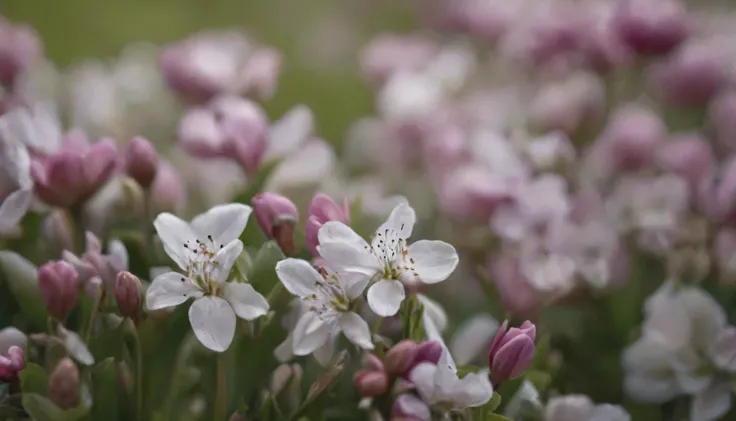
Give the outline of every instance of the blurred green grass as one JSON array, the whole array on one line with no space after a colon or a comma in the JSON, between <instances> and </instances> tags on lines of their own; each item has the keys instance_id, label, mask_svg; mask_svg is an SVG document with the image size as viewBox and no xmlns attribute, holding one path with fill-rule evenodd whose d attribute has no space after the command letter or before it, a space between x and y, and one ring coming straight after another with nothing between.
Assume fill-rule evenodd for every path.
<instances>
[{"instance_id":1,"label":"blurred green grass","mask_svg":"<svg viewBox=\"0 0 736 421\"><path fill-rule=\"evenodd\" d=\"M182 38L200 29L241 27L262 42L276 47L286 55L278 95L265 106L271 116L276 117L298 103L308 104L318 117L318 133L338 145L351 121L370 112L372 107L371 92L357 72L358 49L375 34L384 31L402 31L413 27L413 17L407 3L400 0L110 0L0 0L0 13L13 21L27 23L36 28L43 39L48 57L62 67L87 57L112 57L129 43L143 41L160 44ZM323 52L319 43L304 43L310 39L316 39L315 31L328 24L348 31L342 40L339 32L324 37L325 42L343 43L343 55L336 62L317 68L304 59L314 54L318 63Z\"/></svg>"}]
</instances>

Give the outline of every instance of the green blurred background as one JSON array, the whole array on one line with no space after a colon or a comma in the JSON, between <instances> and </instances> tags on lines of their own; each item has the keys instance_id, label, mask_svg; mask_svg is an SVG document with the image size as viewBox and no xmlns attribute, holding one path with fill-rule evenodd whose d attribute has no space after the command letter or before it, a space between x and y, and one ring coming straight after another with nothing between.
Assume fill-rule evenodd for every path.
<instances>
[{"instance_id":1,"label":"green blurred background","mask_svg":"<svg viewBox=\"0 0 736 421\"><path fill-rule=\"evenodd\" d=\"M375 34L386 31L404 31L415 26L411 5L405 0L84 0L0 0L0 13L12 21L27 23L38 30L44 42L47 55L58 65L63 67L88 57L113 57L128 43L143 41L161 44L182 38L196 31L209 28L243 28L260 42L277 47L285 57L278 95L264 106L272 117L278 116L298 102L311 106L318 119L318 132L333 143L339 143L346 129L352 120L371 111L371 92L357 72L358 50Z\"/></svg>"}]
</instances>

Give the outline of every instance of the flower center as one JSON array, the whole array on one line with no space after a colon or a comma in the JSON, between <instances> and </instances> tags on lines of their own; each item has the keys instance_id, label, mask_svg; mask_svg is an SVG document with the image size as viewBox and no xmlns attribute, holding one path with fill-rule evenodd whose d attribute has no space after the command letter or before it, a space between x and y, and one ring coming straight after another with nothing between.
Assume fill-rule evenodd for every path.
<instances>
[{"instance_id":1,"label":"flower center","mask_svg":"<svg viewBox=\"0 0 736 421\"><path fill-rule=\"evenodd\" d=\"M414 260L408 254L406 239L400 238L396 230L386 229L382 232L378 232L372 237L371 242L370 250L383 266L383 272L382 276L384 279L399 280L404 273L411 272L418 279L418 275L413 268Z\"/></svg>"},{"instance_id":2,"label":"flower center","mask_svg":"<svg viewBox=\"0 0 736 421\"><path fill-rule=\"evenodd\" d=\"M322 271L324 282L317 282L316 287L317 291L306 299L310 304L310 310L316 312L322 319L336 312L346 312L350 311L351 300L349 299L336 274L328 274Z\"/></svg>"},{"instance_id":3,"label":"flower center","mask_svg":"<svg viewBox=\"0 0 736 421\"><path fill-rule=\"evenodd\" d=\"M188 241L182 246L189 251L187 272L188 278L194 280L199 287L208 295L218 295L219 291L219 284L213 275L222 267L216 259L217 251L225 246L221 244L217 247L212 236L208 235L205 242L195 238L194 243Z\"/></svg>"}]
</instances>

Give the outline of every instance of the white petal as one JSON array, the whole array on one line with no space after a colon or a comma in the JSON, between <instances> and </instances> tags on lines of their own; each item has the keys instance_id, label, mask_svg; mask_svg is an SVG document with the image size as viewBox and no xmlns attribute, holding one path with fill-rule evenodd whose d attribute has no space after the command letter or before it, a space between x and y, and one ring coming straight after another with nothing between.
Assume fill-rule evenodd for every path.
<instances>
[{"instance_id":1,"label":"white petal","mask_svg":"<svg viewBox=\"0 0 736 421\"><path fill-rule=\"evenodd\" d=\"M189 317L191 325L195 335L204 346L209 349L218 352L222 352L228 349L233 339L236 326L236 318L232 308L228 302L220 297L202 297L194 301L189 310Z\"/></svg>"},{"instance_id":2,"label":"white petal","mask_svg":"<svg viewBox=\"0 0 736 421\"><path fill-rule=\"evenodd\" d=\"M347 243L352 245L359 249L364 249L370 245L350 227L343 223L338 221L328 221L319 228L318 235L319 244L335 243Z\"/></svg>"},{"instance_id":3,"label":"white petal","mask_svg":"<svg viewBox=\"0 0 736 421\"><path fill-rule=\"evenodd\" d=\"M336 336L332 335L325 342L325 343L314 351L313 355L320 365L325 366L329 363L332 358L333 357L336 343Z\"/></svg>"},{"instance_id":4,"label":"white petal","mask_svg":"<svg viewBox=\"0 0 736 421\"><path fill-rule=\"evenodd\" d=\"M631 421L631 416L627 413L625 409L618 405L606 404L602 404L595 407L590 417L590 421Z\"/></svg>"},{"instance_id":5,"label":"white petal","mask_svg":"<svg viewBox=\"0 0 736 421\"><path fill-rule=\"evenodd\" d=\"M233 310L237 316L246 320L252 320L264 315L268 312L269 305L265 298L253 288L249 283L228 282L223 285L223 298L229 302Z\"/></svg>"},{"instance_id":6,"label":"white petal","mask_svg":"<svg viewBox=\"0 0 736 421\"><path fill-rule=\"evenodd\" d=\"M655 403L663 403L672 399L681 393L676 381L673 377L663 377L655 375L651 376L635 373L626 376L624 383L624 389L627 395L642 402Z\"/></svg>"},{"instance_id":7,"label":"white petal","mask_svg":"<svg viewBox=\"0 0 736 421\"><path fill-rule=\"evenodd\" d=\"M309 311L302 316L295 327L293 333L293 350L295 355L303 356L311 353L321 346L328 340L331 330L329 326L321 321L315 312Z\"/></svg>"},{"instance_id":8,"label":"white petal","mask_svg":"<svg viewBox=\"0 0 736 421\"><path fill-rule=\"evenodd\" d=\"M357 314L353 312L347 312L341 316L339 321L341 329L345 335L350 341L364 349L371 350L375 347L374 346L371 340L371 334L370 329L366 321Z\"/></svg>"},{"instance_id":9,"label":"white petal","mask_svg":"<svg viewBox=\"0 0 736 421\"><path fill-rule=\"evenodd\" d=\"M479 406L484 404L490 400L493 394L493 388L488 377L488 373L483 372L473 373L468 374L463 378L459 380L458 387L454 388L453 393L453 401L458 407L463 408Z\"/></svg>"},{"instance_id":10,"label":"white petal","mask_svg":"<svg viewBox=\"0 0 736 421\"><path fill-rule=\"evenodd\" d=\"M431 284L440 282L448 278L458 265L459 259L457 252L453 246L442 241L420 240L410 245L408 249L408 255L413 261L412 266L422 281L427 284Z\"/></svg>"},{"instance_id":11,"label":"white petal","mask_svg":"<svg viewBox=\"0 0 736 421\"><path fill-rule=\"evenodd\" d=\"M212 276L217 282L222 283L227 281L236 260L241 254L243 250L243 243L239 240L234 240L229 243L218 251L213 260L216 264L215 268L212 272Z\"/></svg>"},{"instance_id":12,"label":"white petal","mask_svg":"<svg viewBox=\"0 0 736 421\"><path fill-rule=\"evenodd\" d=\"M208 235L212 236L217 245L225 245L240 237L248 221L248 219L252 211L251 207L243 204L232 203L223 205L214 206L206 212L195 217L191 222L191 226L195 233L205 239Z\"/></svg>"},{"instance_id":13,"label":"white petal","mask_svg":"<svg viewBox=\"0 0 736 421\"><path fill-rule=\"evenodd\" d=\"M435 376L439 366L429 363L421 363L412 369L409 375L410 380L415 386L423 400L429 404L435 403Z\"/></svg>"},{"instance_id":14,"label":"white petal","mask_svg":"<svg viewBox=\"0 0 736 421\"><path fill-rule=\"evenodd\" d=\"M361 274L351 273L344 273L339 275L347 295L350 299L354 300L361 296L370 280L370 278L366 276Z\"/></svg>"},{"instance_id":15,"label":"white petal","mask_svg":"<svg viewBox=\"0 0 736 421\"><path fill-rule=\"evenodd\" d=\"M29 207L33 195L31 189L21 189L13 192L4 200L0 206L0 233L5 233L15 228L26 213Z\"/></svg>"},{"instance_id":16,"label":"white petal","mask_svg":"<svg viewBox=\"0 0 736 421\"><path fill-rule=\"evenodd\" d=\"M292 333L289 333L286 339L279 345L278 345L274 351L274 355L278 361L282 363L287 362L294 357L293 350L293 337Z\"/></svg>"},{"instance_id":17,"label":"white petal","mask_svg":"<svg viewBox=\"0 0 736 421\"><path fill-rule=\"evenodd\" d=\"M370 308L379 316L384 317L394 316L398 311L402 302L405 297L405 291L402 283L398 281L382 280L377 282L368 289L367 297Z\"/></svg>"},{"instance_id":18,"label":"white petal","mask_svg":"<svg viewBox=\"0 0 736 421\"><path fill-rule=\"evenodd\" d=\"M454 361L440 331L431 317L430 317L423 313L422 319L423 325L427 339L427 340L436 341L442 346L442 363L447 366L453 371L457 371L457 366Z\"/></svg>"},{"instance_id":19,"label":"white petal","mask_svg":"<svg viewBox=\"0 0 736 421\"><path fill-rule=\"evenodd\" d=\"M273 172L270 177L264 191L282 191L289 188L298 188L318 184L327 177L334 167L336 158L333 147L321 139L312 139L302 146L297 152L290 155L282 162L278 166Z\"/></svg>"},{"instance_id":20,"label":"white petal","mask_svg":"<svg viewBox=\"0 0 736 421\"><path fill-rule=\"evenodd\" d=\"M731 393L726 382L723 382L703 391L695 396L691 403L690 414L690 421L712 421L720 419L727 413L731 405Z\"/></svg>"},{"instance_id":21,"label":"white petal","mask_svg":"<svg viewBox=\"0 0 736 421\"><path fill-rule=\"evenodd\" d=\"M423 314L431 319L438 330L440 332L444 331L448 322L447 315L441 304L423 294L417 294L417 299L424 306Z\"/></svg>"},{"instance_id":22,"label":"white petal","mask_svg":"<svg viewBox=\"0 0 736 421\"><path fill-rule=\"evenodd\" d=\"M493 317L484 314L472 318L461 325L451 339L449 347L457 364L462 365L466 365L471 363L482 354L486 356L490 344L500 324Z\"/></svg>"},{"instance_id":23,"label":"white petal","mask_svg":"<svg viewBox=\"0 0 736 421\"><path fill-rule=\"evenodd\" d=\"M173 272L169 272L157 276L147 290L146 297L146 305L149 311L175 306L180 304L191 298L197 298L203 295L202 291L190 280L180 273Z\"/></svg>"},{"instance_id":24,"label":"white petal","mask_svg":"<svg viewBox=\"0 0 736 421\"><path fill-rule=\"evenodd\" d=\"M387 229L395 231L401 239L406 239L412 235L413 228L416 222L416 214L413 208L406 202L401 202L393 209L386 222L382 225L379 228L376 232L382 232Z\"/></svg>"},{"instance_id":25,"label":"white petal","mask_svg":"<svg viewBox=\"0 0 736 421\"><path fill-rule=\"evenodd\" d=\"M169 213L161 213L156 218L153 224L164 246L166 252L177 264L182 270L186 270L189 258L189 252L184 245L195 240L196 236L194 232L188 223Z\"/></svg>"},{"instance_id":26,"label":"white petal","mask_svg":"<svg viewBox=\"0 0 736 421\"><path fill-rule=\"evenodd\" d=\"M266 153L266 160L283 157L298 150L309 138L314 133L314 116L310 108L304 105L297 105L292 108L276 122L270 128L268 149Z\"/></svg>"},{"instance_id":27,"label":"white petal","mask_svg":"<svg viewBox=\"0 0 736 421\"><path fill-rule=\"evenodd\" d=\"M129 267L129 257L125 246L120 240L114 239L108 243L108 255L113 265L116 270L127 270Z\"/></svg>"},{"instance_id":28,"label":"white petal","mask_svg":"<svg viewBox=\"0 0 736 421\"><path fill-rule=\"evenodd\" d=\"M288 258L278 262L275 269L278 277L287 290L298 297L306 297L311 295L315 292L316 284L325 280L306 260L292 258Z\"/></svg>"},{"instance_id":29,"label":"white petal","mask_svg":"<svg viewBox=\"0 0 736 421\"><path fill-rule=\"evenodd\" d=\"M356 273L371 277L381 270L382 267L378 259L373 255L369 249L360 248L348 243L343 243L334 242L319 245L317 249L320 255L327 263L329 267L341 272Z\"/></svg>"}]
</instances>

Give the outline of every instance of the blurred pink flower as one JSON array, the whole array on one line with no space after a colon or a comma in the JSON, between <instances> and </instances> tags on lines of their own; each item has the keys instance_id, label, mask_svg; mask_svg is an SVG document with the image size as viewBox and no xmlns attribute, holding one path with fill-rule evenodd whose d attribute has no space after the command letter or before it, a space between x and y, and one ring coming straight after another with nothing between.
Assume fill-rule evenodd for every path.
<instances>
[{"instance_id":1,"label":"blurred pink flower","mask_svg":"<svg viewBox=\"0 0 736 421\"><path fill-rule=\"evenodd\" d=\"M626 45L639 54L651 55L666 54L676 47L690 35L690 24L686 10L680 0L622 0L619 5L612 23L617 35Z\"/></svg>"},{"instance_id":2,"label":"blurred pink flower","mask_svg":"<svg viewBox=\"0 0 736 421\"><path fill-rule=\"evenodd\" d=\"M438 46L428 38L416 35L400 35L387 34L377 36L362 50L360 60L363 73L375 84L379 86L386 82L392 74L402 71L417 71L427 66L438 52Z\"/></svg>"},{"instance_id":3,"label":"blurred pink flower","mask_svg":"<svg viewBox=\"0 0 736 421\"><path fill-rule=\"evenodd\" d=\"M500 298L502 306L508 311L517 316L530 316L536 313L541 307L542 303L535 290L530 284L528 280L523 276L520 270L520 263L518 257L508 251L502 251L499 253L489 255L486 262L487 267L489 271L491 281L494 283Z\"/></svg>"},{"instance_id":4,"label":"blurred pink flower","mask_svg":"<svg viewBox=\"0 0 736 421\"><path fill-rule=\"evenodd\" d=\"M43 48L41 40L35 30L28 26L24 25L15 25L0 16L0 83L8 87L12 87L21 75L27 72L33 63L43 56Z\"/></svg>"},{"instance_id":5,"label":"blurred pink flower","mask_svg":"<svg viewBox=\"0 0 736 421\"><path fill-rule=\"evenodd\" d=\"M622 106L613 113L606 128L593 147L601 148L610 161L609 165L613 165L613 169L628 170L635 170L647 167L651 164L657 148L665 139L667 135L666 128L661 118L649 110L633 103Z\"/></svg>"},{"instance_id":6,"label":"blurred pink flower","mask_svg":"<svg viewBox=\"0 0 736 421\"><path fill-rule=\"evenodd\" d=\"M666 171L672 172L682 177L687 180L691 187L696 187L702 178L710 171L714 158L709 142L702 135L695 133L684 133L674 135L665 143L661 145L657 151L656 160L660 168Z\"/></svg>"}]
</instances>

